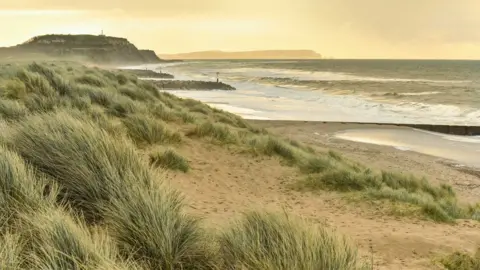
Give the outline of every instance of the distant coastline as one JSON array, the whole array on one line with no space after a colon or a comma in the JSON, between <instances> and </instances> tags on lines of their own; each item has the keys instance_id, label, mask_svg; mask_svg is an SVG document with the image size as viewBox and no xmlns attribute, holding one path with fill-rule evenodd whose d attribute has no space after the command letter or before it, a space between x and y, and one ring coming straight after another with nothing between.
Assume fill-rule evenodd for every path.
<instances>
[{"instance_id":1,"label":"distant coastline","mask_svg":"<svg viewBox=\"0 0 480 270\"><path fill-rule=\"evenodd\" d=\"M322 55L312 50L257 50L255 51L238 51L234 52L218 51L204 51L184 53L174 54L160 54L159 57L163 59L174 60L212 60L221 59L225 60L250 59L317 59L323 59Z\"/></svg>"}]
</instances>

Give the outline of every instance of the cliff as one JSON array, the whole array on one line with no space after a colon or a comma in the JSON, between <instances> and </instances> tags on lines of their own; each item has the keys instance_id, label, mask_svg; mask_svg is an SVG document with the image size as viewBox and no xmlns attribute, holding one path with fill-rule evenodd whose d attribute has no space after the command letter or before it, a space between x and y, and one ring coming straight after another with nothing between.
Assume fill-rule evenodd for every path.
<instances>
[{"instance_id":1,"label":"cliff","mask_svg":"<svg viewBox=\"0 0 480 270\"><path fill-rule=\"evenodd\" d=\"M159 58L153 50L139 50L139 51L143 58L146 63L155 63L160 62L163 60Z\"/></svg>"},{"instance_id":2,"label":"cliff","mask_svg":"<svg viewBox=\"0 0 480 270\"><path fill-rule=\"evenodd\" d=\"M314 51L310 50L263 50L261 51L247 51L235 52L213 51L206 51L196 52L177 54L164 54L159 56L165 59L184 59L182 60L193 59L197 60L204 59L320 59L323 57Z\"/></svg>"},{"instance_id":3,"label":"cliff","mask_svg":"<svg viewBox=\"0 0 480 270\"><path fill-rule=\"evenodd\" d=\"M140 50L133 44L124 38L104 36L86 35L44 35L42 36L37 36L23 43L13 47L5 48L0 48L0 54L16 56L24 54L42 54L50 57L61 58L79 58L96 63L109 64L130 64L157 63L162 61L152 50Z\"/></svg>"}]
</instances>

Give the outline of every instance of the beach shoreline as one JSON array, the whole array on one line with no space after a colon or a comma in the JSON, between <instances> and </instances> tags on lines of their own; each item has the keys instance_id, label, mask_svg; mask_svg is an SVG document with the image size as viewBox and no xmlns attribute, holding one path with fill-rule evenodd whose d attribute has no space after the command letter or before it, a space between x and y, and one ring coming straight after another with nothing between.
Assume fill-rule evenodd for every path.
<instances>
[{"instance_id":1,"label":"beach shoreline","mask_svg":"<svg viewBox=\"0 0 480 270\"><path fill-rule=\"evenodd\" d=\"M462 195L461 198L469 202L476 202L480 192L480 178L479 169L448 158L427 154L408 149L397 148L393 145L385 145L348 140L338 138L336 135L342 132L352 130L362 130L409 131L414 130L410 127L403 126L380 124L341 123L327 122L259 120L247 120L257 126L274 132L283 136L312 146L325 151L332 150L337 151L349 158L381 170L392 170L426 177L433 182L450 184L458 189Z\"/></svg>"}]
</instances>

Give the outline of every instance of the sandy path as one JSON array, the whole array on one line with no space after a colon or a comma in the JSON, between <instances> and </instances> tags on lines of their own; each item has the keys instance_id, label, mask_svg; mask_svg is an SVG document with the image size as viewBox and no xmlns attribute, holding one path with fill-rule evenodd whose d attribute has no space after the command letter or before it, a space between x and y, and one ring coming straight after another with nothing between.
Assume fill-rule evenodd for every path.
<instances>
[{"instance_id":1,"label":"sandy path","mask_svg":"<svg viewBox=\"0 0 480 270\"><path fill-rule=\"evenodd\" d=\"M301 177L294 168L280 166L278 160L266 158L248 158L231 150L215 146L206 146L197 142L191 142L180 151L192 161L192 170L189 174L171 173L169 177L174 185L184 192L191 212L205 217L205 222L213 228L219 228L241 212L252 208L263 208L277 210L284 208L290 212L310 219L314 222L327 223L349 237L359 245L363 255L369 255L369 245L373 246L376 269L436 269L431 260L436 254L460 250L473 251L480 243L480 226L477 222L461 221L455 225L437 224L432 222L411 218L383 215L379 207L348 203L334 193L311 194L292 191L285 186ZM469 201L478 195L478 188L465 188L464 183L479 183L480 179L473 175L458 171L440 162L435 158L414 153L398 151L392 148L329 139L325 134L348 127L327 125L321 126L305 123L266 122L262 124L270 130L304 142L309 142L319 148L329 147L342 153L348 157L360 160L374 168L386 168L398 170L407 170L429 176L434 181L452 183L462 198Z\"/></svg>"}]
</instances>

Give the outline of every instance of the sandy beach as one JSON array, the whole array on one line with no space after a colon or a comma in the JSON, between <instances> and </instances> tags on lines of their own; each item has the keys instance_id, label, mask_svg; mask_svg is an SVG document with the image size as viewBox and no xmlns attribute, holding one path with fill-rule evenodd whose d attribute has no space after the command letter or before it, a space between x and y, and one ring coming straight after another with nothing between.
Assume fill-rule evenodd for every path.
<instances>
[{"instance_id":1,"label":"sandy beach","mask_svg":"<svg viewBox=\"0 0 480 270\"><path fill-rule=\"evenodd\" d=\"M464 251L473 252L480 242L479 225L476 221L459 220L456 225L442 224L402 214L401 209L394 213L380 202L373 203L353 200L334 192L305 193L291 190L287 186L301 177L295 169L279 165L278 161L262 158L246 160L226 149L214 146L205 147L199 144L187 146L180 150L192 160L192 174L169 174L173 184L185 193L190 206L190 211L203 217L213 227L220 226L236 214L249 209L260 207L275 210L285 209L321 224L325 223L345 234L358 244L362 254L369 262L373 250L374 269L444 269L435 265L434 260L445 254L455 251ZM350 159L358 161L374 169L407 172L426 177L434 183L447 183L452 185L461 201L474 202L480 193L480 177L464 167L456 167L443 159L410 151L402 151L389 146L374 145L337 139L332 135L342 130L371 128L407 130L409 128L369 125L322 124L313 122L273 121L262 121L256 120L251 122L270 131L309 145L318 150L332 149ZM216 162L205 162L205 160L216 160Z\"/></svg>"}]
</instances>

